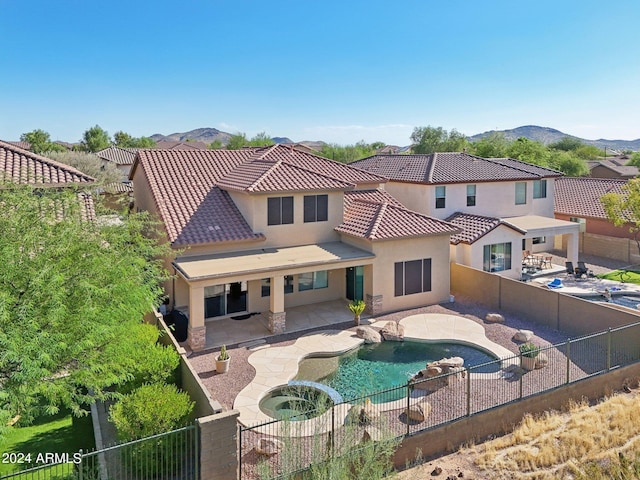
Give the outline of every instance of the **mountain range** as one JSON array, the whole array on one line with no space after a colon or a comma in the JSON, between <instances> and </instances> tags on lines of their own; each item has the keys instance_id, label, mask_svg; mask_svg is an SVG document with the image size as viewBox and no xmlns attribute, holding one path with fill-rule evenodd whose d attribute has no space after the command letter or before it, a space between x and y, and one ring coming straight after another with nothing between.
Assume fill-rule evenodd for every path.
<instances>
[{"instance_id":1,"label":"mountain range","mask_svg":"<svg viewBox=\"0 0 640 480\"><path fill-rule=\"evenodd\" d=\"M587 145L593 145L603 149L620 151L627 150L640 151L640 138L635 140L610 140L606 139L590 140L567 134L553 128L530 125L504 130L493 130L466 137L472 142L495 133L503 134L507 139L512 140L523 137L546 144L554 143L565 137L575 138ZM187 132L164 135L158 133L151 136L154 141L185 141L189 139L209 144L219 139L223 145L227 143L232 134L213 128L199 128ZM325 142L305 140L298 142L319 150ZM295 143L287 137L272 137L275 143Z\"/></svg>"}]
</instances>

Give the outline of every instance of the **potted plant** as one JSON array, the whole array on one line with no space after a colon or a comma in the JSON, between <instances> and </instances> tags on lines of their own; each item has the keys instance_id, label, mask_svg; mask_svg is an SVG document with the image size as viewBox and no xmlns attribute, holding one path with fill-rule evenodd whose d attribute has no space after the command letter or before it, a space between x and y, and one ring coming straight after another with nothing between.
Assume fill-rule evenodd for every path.
<instances>
[{"instance_id":1,"label":"potted plant","mask_svg":"<svg viewBox=\"0 0 640 480\"><path fill-rule=\"evenodd\" d=\"M530 342L519 345L519 349L521 357L521 364L523 368L529 371L534 370L536 365L537 357L539 355L540 351L539 347L534 344Z\"/></svg>"},{"instance_id":2,"label":"potted plant","mask_svg":"<svg viewBox=\"0 0 640 480\"><path fill-rule=\"evenodd\" d=\"M228 371L229 367L230 358L225 345L223 344L220 350L219 354L216 358L216 369L217 373L225 373Z\"/></svg>"},{"instance_id":3,"label":"potted plant","mask_svg":"<svg viewBox=\"0 0 640 480\"><path fill-rule=\"evenodd\" d=\"M356 326L360 324L360 316L364 310L366 306L363 300L354 300L349 306L350 311L354 314L354 322Z\"/></svg>"}]
</instances>

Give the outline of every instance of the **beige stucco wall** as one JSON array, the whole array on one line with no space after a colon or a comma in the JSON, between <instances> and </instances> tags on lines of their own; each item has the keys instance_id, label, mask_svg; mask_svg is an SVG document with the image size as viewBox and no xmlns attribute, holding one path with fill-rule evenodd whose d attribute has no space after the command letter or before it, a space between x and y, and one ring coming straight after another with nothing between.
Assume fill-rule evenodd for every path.
<instances>
[{"instance_id":1,"label":"beige stucco wall","mask_svg":"<svg viewBox=\"0 0 640 480\"><path fill-rule=\"evenodd\" d=\"M473 245L459 244L458 246L463 252L464 264L476 269L483 270L484 246L501 243L512 243L511 262L511 269L502 271L496 273L502 276L517 279L521 278L522 242L523 234L503 225L501 225L477 241Z\"/></svg>"},{"instance_id":2,"label":"beige stucco wall","mask_svg":"<svg viewBox=\"0 0 640 480\"><path fill-rule=\"evenodd\" d=\"M463 212L478 215L493 217L506 217L528 215L537 215L549 217L553 217L554 179L547 179L547 198L533 199L533 181L527 181L527 202L523 205L515 205L515 182L497 182L475 183L476 187L476 205L471 207L466 206L466 191L467 183L446 185L446 195L445 208L435 210L435 186L391 181L386 184L385 189L392 195L410 209L433 216L437 218L444 219L457 212Z\"/></svg>"},{"instance_id":3,"label":"beige stucco wall","mask_svg":"<svg viewBox=\"0 0 640 480\"><path fill-rule=\"evenodd\" d=\"M338 241L340 236L333 229L343 222L343 192L329 192L315 191L313 192L251 195L235 192L228 192L254 232L264 234L267 238L260 248L276 246L281 247ZM294 223L287 225L268 225L267 206L269 197L294 196ZM328 194L328 221L314 222L304 223L304 195Z\"/></svg>"},{"instance_id":4,"label":"beige stucco wall","mask_svg":"<svg viewBox=\"0 0 640 480\"><path fill-rule=\"evenodd\" d=\"M382 241L373 242L373 252L376 256L373 263L373 284L370 291L365 284L365 292L383 296L383 311L389 311L441 303L449 300L449 280L450 276L449 259L449 235L409 239ZM402 261L408 261L428 258L432 259L432 291L398 297L394 296L394 263Z\"/></svg>"}]
</instances>

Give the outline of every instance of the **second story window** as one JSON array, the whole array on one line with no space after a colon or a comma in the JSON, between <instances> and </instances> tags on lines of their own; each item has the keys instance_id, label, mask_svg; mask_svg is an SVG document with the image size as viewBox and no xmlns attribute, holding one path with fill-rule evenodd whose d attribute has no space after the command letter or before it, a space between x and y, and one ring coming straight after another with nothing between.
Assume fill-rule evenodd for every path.
<instances>
[{"instance_id":1,"label":"second story window","mask_svg":"<svg viewBox=\"0 0 640 480\"><path fill-rule=\"evenodd\" d=\"M436 186L435 193L435 208L445 208L446 198L446 186Z\"/></svg>"},{"instance_id":2,"label":"second story window","mask_svg":"<svg viewBox=\"0 0 640 480\"><path fill-rule=\"evenodd\" d=\"M522 205L526 204L526 182L516 182L515 185L515 204L518 205Z\"/></svg>"},{"instance_id":3,"label":"second story window","mask_svg":"<svg viewBox=\"0 0 640 480\"><path fill-rule=\"evenodd\" d=\"M466 190L466 205L469 206L475 206L476 204L476 185L467 185Z\"/></svg>"},{"instance_id":4,"label":"second story window","mask_svg":"<svg viewBox=\"0 0 640 480\"><path fill-rule=\"evenodd\" d=\"M545 180L538 180L533 182L533 197L534 199L541 198L546 198L547 196L547 181Z\"/></svg>"},{"instance_id":5,"label":"second story window","mask_svg":"<svg viewBox=\"0 0 640 480\"><path fill-rule=\"evenodd\" d=\"M327 221L328 219L328 195L325 194L321 195L304 195L304 223Z\"/></svg>"},{"instance_id":6,"label":"second story window","mask_svg":"<svg viewBox=\"0 0 640 480\"><path fill-rule=\"evenodd\" d=\"M268 225L293 224L293 199L292 195L287 197L274 197L268 198Z\"/></svg>"}]
</instances>

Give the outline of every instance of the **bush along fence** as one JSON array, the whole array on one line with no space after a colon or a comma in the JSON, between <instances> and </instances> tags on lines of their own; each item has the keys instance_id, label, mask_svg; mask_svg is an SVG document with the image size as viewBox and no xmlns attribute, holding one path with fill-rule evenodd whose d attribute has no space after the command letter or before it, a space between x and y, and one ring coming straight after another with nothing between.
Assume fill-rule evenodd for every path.
<instances>
[{"instance_id":1,"label":"bush along fence","mask_svg":"<svg viewBox=\"0 0 640 480\"><path fill-rule=\"evenodd\" d=\"M51 454L48 458L43 456L42 464L0 477L1 479L22 480L50 479L63 480L140 480L155 479L178 480L199 480L199 433L196 424L175 430L91 452L80 452L73 454ZM30 461L19 464L23 467L37 463L38 453L30 454Z\"/></svg>"},{"instance_id":2,"label":"bush along fence","mask_svg":"<svg viewBox=\"0 0 640 480\"><path fill-rule=\"evenodd\" d=\"M640 361L640 322L599 333L572 339L560 344L533 348L529 345L520 349L521 354L484 364L463 368L455 364L446 364L436 369L427 368L403 385L334 404L328 397L298 385L284 391L283 418L288 412L291 416L252 426L239 426L239 479L305 478L311 469L367 448L368 444L380 444L383 451L389 443L428 429L434 429L453 421L554 389Z\"/></svg>"}]
</instances>

